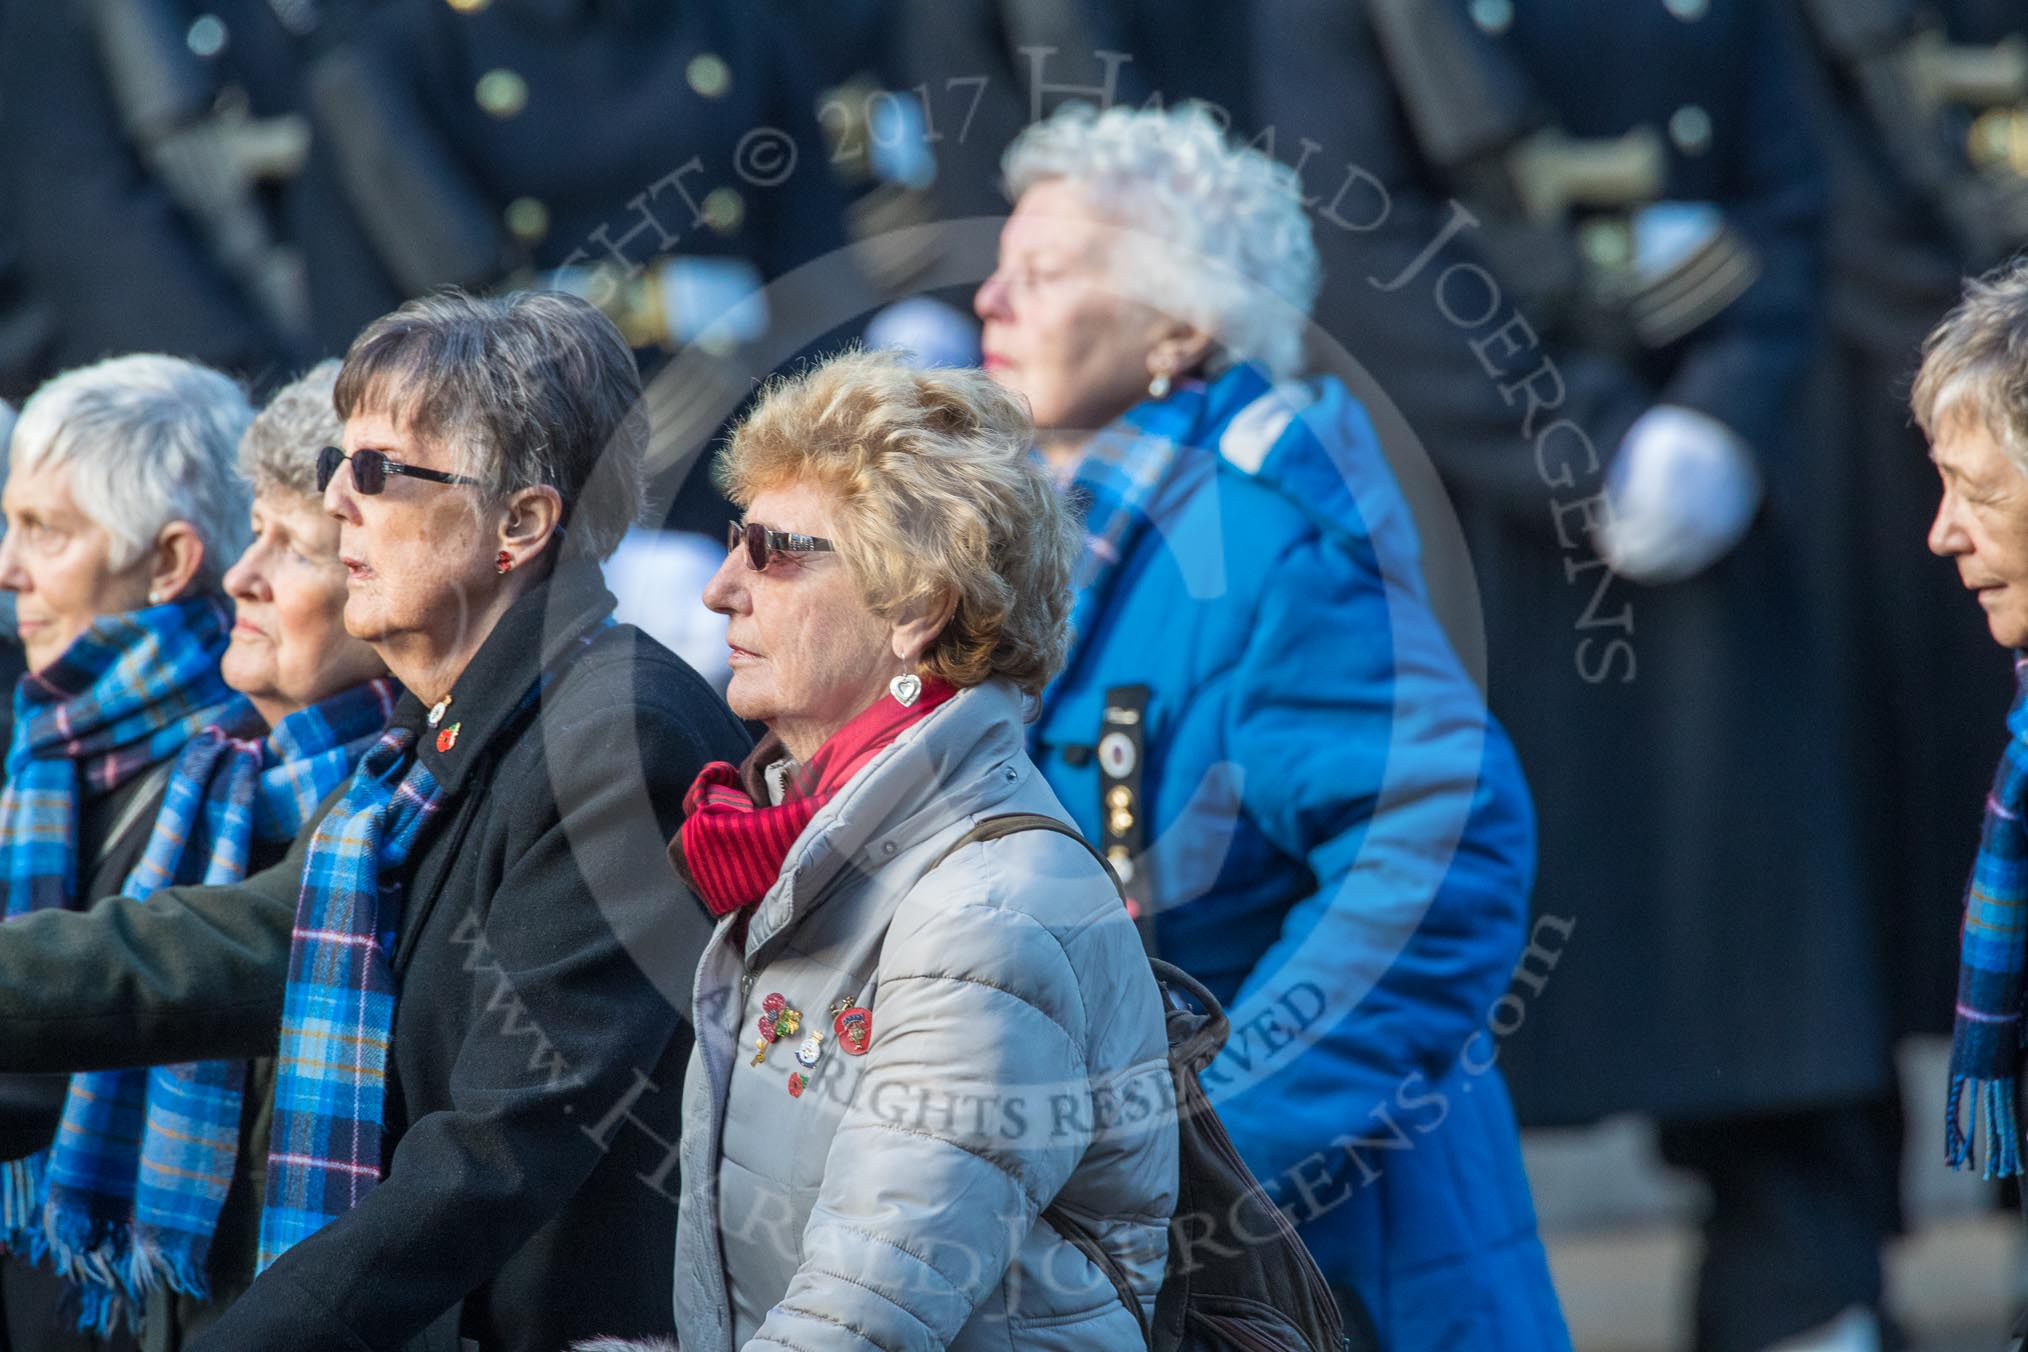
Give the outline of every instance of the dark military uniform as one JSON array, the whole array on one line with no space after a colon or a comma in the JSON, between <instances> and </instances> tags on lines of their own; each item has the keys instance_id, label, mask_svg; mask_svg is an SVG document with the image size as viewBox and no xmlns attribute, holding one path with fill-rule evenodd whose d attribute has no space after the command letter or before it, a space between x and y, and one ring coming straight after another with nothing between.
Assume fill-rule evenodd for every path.
<instances>
[{"instance_id":1,"label":"dark military uniform","mask_svg":"<svg viewBox=\"0 0 2028 1352\"><path fill-rule=\"evenodd\" d=\"M41 307L48 329L36 346L35 369L5 372L14 394L54 371L129 350L161 350L239 372L262 382L286 377L307 354L300 261L289 249L293 207L287 187L308 132L300 120L299 58L316 30L320 11L305 0L128 0L110 5L10 3L0 21L0 192L17 241L19 282ZM220 190L228 174L241 177L236 187ZM22 317L9 307L0 328Z\"/></svg>"},{"instance_id":2,"label":"dark military uniform","mask_svg":"<svg viewBox=\"0 0 2028 1352\"><path fill-rule=\"evenodd\" d=\"M893 87L929 99L938 162L934 197L944 218L1002 215L1010 208L1000 189L1000 155L1022 129L1071 100L1135 106L1193 98L1218 105L1240 126L1251 112L1251 81L1245 54L1249 38L1245 7L1205 0L1163 4L1153 0L904 0L893 6L882 42L884 75Z\"/></svg>"},{"instance_id":3,"label":"dark military uniform","mask_svg":"<svg viewBox=\"0 0 2028 1352\"><path fill-rule=\"evenodd\" d=\"M345 207L315 244L337 283L314 298L322 339L333 348L401 300L437 286L559 285L583 294L614 315L651 370L698 337L707 322L749 294L843 244L843 204L816 121L818 76L792 29L765 5L627 0L397 0L369 11L310 74L317 134L314 171L334 186ZM674 403L732 407L780 357L765 338L799 326L781 294L770 294L764 326L733 327L701 385ZM668 474L688 469L718 428L712 417L679 448L659 447L650 462ZM723 513L706 508L696 527L722 530ZM651 379L650 402L661 423L664 403Z\"/></svg>"},{"instance_id":4,"label":"dark military uniform","mask_svg":"<svg viewBox=\"0 0 2028 1352\"><path fill-rule=\"evenodd\" d=\"M4 175L0 175L0 399L21 402L48 368L48 349L51 339L52 322L45 307L28 294L22 274L14 206L6 188ZM4 84L0 84L0 145L12 137L6 117L7 99ZM5 32L6 3L0 3L0 34Z\"/></svg>"},{"instance_id":5,"label":"dark military uniform","mask_svg":"<svg viewBox=\"0 0 2028 1352\"><path fill-rule=\"evenodd\" d=\"M1932 103L1877 84L1879 69L1927 53L1972 68L2007 64L1997 43L2028 36L2028 14L2005 0L1959 0L1929 7L1923 22L1911 0L1795 0L1817 66L1810 87L1835 190L1829 231L1828 344L1811 390L1810 422L1846 453L1834 515L1851 531L1843 575L1823 587L1841 606L1850 636L1849 678L1860 691L1856 777L1867 792L1867 879L1883 930L1898 1031L1947 1033L1952 1026L1962 894L1978 838L1980 809L2013 687L2010 660L1993 642L1976 602L1963 591L1954 561L1931 557L1923 545L1940 493L1906 400L1923 338L1959 298L1962 277L1987 271L2028 240L2028 92L2018 82L1967 80Z\"/></svg>"},{"instance_id":6,"label":"dark military uniform","mask_svg":"<svg viewBox=\"0 0 2028 1352\"><path fill-rule=\"evenodd\" d=\"M1541 812L1538 939L1522 1021L1503 1011L1501 1053L1524 1122L1573 1123L1632 1109L1662 1117L1666 1151L1710 1179L1715 1200L1698 1314L1700 1347L1755 1349L1880 1299L1879 1243L1895 1219L1892 1037L1878 932L1861 883L1842 648L1814 590L1843 543L1831 520L1840 451L1792 413L1816 340L1824 186L1796 87L1796 38L1777 9L1744 0L1311 1L1265 13L1257 29L1257 96L1280 158L1303 166L1328 275L1319 318L1386 426L1414 433L1450 489L1482 603L1489 700L1519 746ZM1657 404L1713 417L1751 446L1767 489L1761 515L1738 548L1689 581L1650 588L1613 577L1589 540L1608 466L1628 427ZM1644 271L1641 209L1657 202L1697 204L1675 215L1722 222L1674 272Z\"/></svg>"}]
</instances>

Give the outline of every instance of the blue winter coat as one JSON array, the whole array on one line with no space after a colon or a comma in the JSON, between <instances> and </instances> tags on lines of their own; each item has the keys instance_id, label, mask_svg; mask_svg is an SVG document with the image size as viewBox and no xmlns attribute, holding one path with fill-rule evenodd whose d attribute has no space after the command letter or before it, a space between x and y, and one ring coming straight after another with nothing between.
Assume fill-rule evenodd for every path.
<instances>
[{"instance_id":1,"label":"blue winter coat","mask_svg":"<svg viewBox=\"0 0 2028 1352\"><path fill-rule=\"evenodd\" d=\"M1539 1242L1510 1104L1494 1059L1520 1005L1500 1005L1521 950L1534 851L1532 807L1515 755L1431 614L1419 572L1415 529L1363 409L1334 381L1272 388L1256 370L1241 367L1130 411L1122 432L1173 438L1181 450L1114 548L1118 560L1093 583L1073 652L1031 733L1037 763L1083 830L1100 840L1104 788L1097 749L1109 690L1149 686L1140 785L1149 838L1136 869L1151 870L1157 947L1228 1002L1234 1032L1205 1081L1241 1154L1295 1220L1330 1280L1357 1288L1390 1350L1567 1348L1568 1340Z\"/></svg>"}]
</instances>

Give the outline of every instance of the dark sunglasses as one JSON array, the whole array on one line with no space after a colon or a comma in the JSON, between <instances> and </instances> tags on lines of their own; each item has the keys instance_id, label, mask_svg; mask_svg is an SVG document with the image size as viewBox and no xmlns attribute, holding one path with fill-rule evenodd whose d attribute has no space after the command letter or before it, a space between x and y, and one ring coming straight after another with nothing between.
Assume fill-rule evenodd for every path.
<instances>
[{"instance_id":1,"label":"dark sunglasses","mask_svg":"<svg viewBox=\"0 0 2028 1352\"><path fill-rule=\"evenodd\" d=\"M834 546L830 540L802 534L774 531L758 523L728 522L727 546L729 554L744 547L748 564L756 572L765 571L775 553L833 552Z\"/></svg>"},{"instance_id":2,"label":"dark sunglasses","mask_svg":"<svg viewBox=\"0 0 2028 1352\"><path fill-rule=\"evenodd\" d=\"M385 489L387 475L401 475L443 484L478 485L481 481L466 476L407 465L378 450L363 449L348 456L337 446L326 446L320 450L317 461L317 491L321 494L327 489L342 462L351 460L354 489L362 495L378 495Z\"/></svg>"}]
</instances>

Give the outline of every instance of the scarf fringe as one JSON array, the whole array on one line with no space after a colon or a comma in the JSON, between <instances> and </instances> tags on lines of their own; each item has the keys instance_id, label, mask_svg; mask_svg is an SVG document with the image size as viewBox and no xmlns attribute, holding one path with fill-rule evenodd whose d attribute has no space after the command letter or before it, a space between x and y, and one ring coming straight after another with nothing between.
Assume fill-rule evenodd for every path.
<instances>
[{"instance_id":1,"label":"scarf fringe","mask_svg":"<svg viewBox=\"0 0 2028 1352\"><path fill-rule=\"evenodd\" d=\"M209 1283L193 1242L166 1244L145 1229L123 1222L82 1223L67 1217L62 1225L49 1229L45 1247L53 1269L74 1287L82 1304L77 1329L110 1339L118 1323L137 1333L147 1298L163 1286L201 1301L210 1299Z\"/></svg>"},{"instance_id":2,"label":"scarf fringe","mask_svg":"<svg viewBox=\"0 0 2028 1352\"><path fill-rule=\"evenodd\" d=\"M2012 1077L1986 1079L1959 1074L1951 1077L1947 1116L1947 1165L1955 1170L1976 1167L1976 1140L1978 1125L1983 1117L1988 1148L1983 1177L1990 1179L2020 1175L2021 1135L2016 1106L2017 1081ZM1962 1111L1965 1088L1969 1087L1972 1130L1965 1130Z\"/></svg>"},{"instance_id":3,"label":"scarf fringe","mask_svg":"<svg viewBox=\"0 0 2028 1352\"><path fill-rule=\"evenodd\" d=\"M39 1261L48 1250L42 1223L43 1176L47 1161L46 1151L32 1156L0 1164L0 1246L31 1261Z\"/></svg>"}]
</instances>

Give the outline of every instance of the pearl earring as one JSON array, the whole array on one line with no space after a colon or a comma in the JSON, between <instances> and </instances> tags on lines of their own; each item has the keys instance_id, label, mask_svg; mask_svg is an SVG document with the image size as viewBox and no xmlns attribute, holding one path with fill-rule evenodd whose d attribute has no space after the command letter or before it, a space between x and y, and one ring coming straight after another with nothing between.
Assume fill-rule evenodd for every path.
<instances>
[{"instance_id":1,"label":"pearl earring","mask_svg":"<svg viewBox=\"0 0 2028 1352\"><path fill-rule=\"evenodd\" d=\"M164 598L160 588L151 588L148 594L148 601L151 606L162 604Z\"/></svg>"},{"instance_id":2,"label":"pearl earring","mask_svg":"<svg viewBox=\"0 0 2028 1352\"><path fill-rule=\"evenodd\" d=\"M894 678L890 683L889 689L892 697L904 708L912 706L921 695L922 685L920 677L913 673L905 673Z\"/></svg>"},{"instance_id":3,"label":"pearl earring","mask_svg":"<svg viewBox=\"0 0 2028 1352\"><path fill-rule=\"evenodd\" d=\"M1151 377L1148 387L1148 393L1151 398L1158 399L1166 398L1171 389L1171 377L1167 371L1158 370Z\"/></svg>"}]
</instances>

